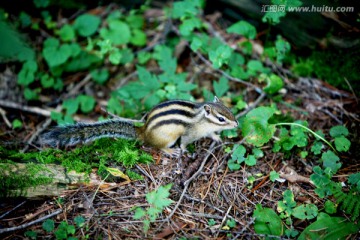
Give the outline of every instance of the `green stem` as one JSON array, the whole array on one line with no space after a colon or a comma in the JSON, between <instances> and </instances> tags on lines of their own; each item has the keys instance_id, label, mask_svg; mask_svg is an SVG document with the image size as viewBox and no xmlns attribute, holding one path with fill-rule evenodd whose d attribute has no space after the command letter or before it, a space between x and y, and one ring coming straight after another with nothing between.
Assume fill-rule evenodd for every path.
<instances>
[{"instance_id":1,"label":"green stem","mask_svg":"<svg viewBox=\"0 0 360 240\"><path fill-rule=\"evenodd\" d=\"M284 125L288 126L292 126L292 125L300 127L308 131L318 138L322 140L324 142L329 146L330 146L331 149L335 151L333 152L337 152L335 148L332 146L330 142L329 142L321 136L310 129L300 124L296 123L278 123L273 125L277 126L281 126Z\"/></svg>"}]
</instances>

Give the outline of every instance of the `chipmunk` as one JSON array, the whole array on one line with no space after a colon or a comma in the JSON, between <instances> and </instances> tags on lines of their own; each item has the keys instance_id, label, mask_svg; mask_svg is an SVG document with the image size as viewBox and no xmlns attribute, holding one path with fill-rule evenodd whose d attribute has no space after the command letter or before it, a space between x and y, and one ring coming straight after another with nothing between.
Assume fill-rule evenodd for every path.
<instances>
[{"instance_id":1,"label":"chipmunk","mask_svg":"<svg viewBox=\"0 0 360 240\"><path fill-rule=\"evenodd\" d=\"M159 149L171 155L176 151L172 148L179 142L181 150L185 150L187 145L203 137L209 137L216 141L221 141L220 137L214 132L219 132L223 130L235 128L239 125L232 112L215 97L213 102L197 103L181 100L172 100L161 103L157 105L139 121L137 120L119 119L109 120L93 123L79 123L71 125L59 126L42 135L41 140L42 144L49 145L53 147L66 146L89 142L99 138L110 137L116 137L128 139L137 139L148 145Z\"/></svg>"}]
</instances>

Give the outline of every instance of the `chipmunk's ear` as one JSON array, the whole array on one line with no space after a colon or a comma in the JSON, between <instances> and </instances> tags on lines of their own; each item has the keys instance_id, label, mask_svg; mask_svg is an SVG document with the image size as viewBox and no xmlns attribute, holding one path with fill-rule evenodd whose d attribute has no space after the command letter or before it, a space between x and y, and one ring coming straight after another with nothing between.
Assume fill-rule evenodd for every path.
<instances>
[{"instance_id":1,"label":"chipmunk's ear","mask_svg":"<svg viewBox=\"0 0 360 240\"><path fill-rule=\"evenodd\" d=\"M208 116L210 115L211 111L211 106L207 104L205 104L204 107L205 111L205 115Z\"/></svg>"},{"instance_id":2,"label":"chipmunk's ear","mask_svg":"<svg viewBox=\"0 0 360 240\"><path fill-rule=\"evenodd\" d=\"M215 96L213 102L216 103L220 102L220 101L217 96Z\"/></svg>"}]
</instances>

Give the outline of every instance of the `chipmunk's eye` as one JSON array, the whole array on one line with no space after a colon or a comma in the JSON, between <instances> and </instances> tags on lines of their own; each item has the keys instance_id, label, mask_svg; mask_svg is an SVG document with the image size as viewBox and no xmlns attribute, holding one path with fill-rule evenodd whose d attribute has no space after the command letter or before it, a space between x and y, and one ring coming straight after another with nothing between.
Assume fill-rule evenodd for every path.
<instances>
[{"instance_id":1,"label":"chipmunk's eye","mask_svg":"<svg viewBox=\"0 0 360 240\"><path fill-rule=\"evenodd\" d=\"M225 119L222 117L218 117L218 120L221 122L225 122Z\"/></svg>"}]
</instances>

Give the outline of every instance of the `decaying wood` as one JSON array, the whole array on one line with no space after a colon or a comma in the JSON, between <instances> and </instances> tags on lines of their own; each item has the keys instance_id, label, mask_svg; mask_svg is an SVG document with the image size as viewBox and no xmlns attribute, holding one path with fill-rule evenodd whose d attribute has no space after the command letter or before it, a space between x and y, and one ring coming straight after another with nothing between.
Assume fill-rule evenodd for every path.
<instances>
[{"instance_id":1,"label":"decaying wood","mask_svg":"<svg viewBox=\"0 0 360 240\"><path fill-rule=\"evenodd\" d=\"M26 180L30 176L35 179L41 177L52 179L52 182L48 184L44 184L36 186L23 189L11 189L8 191L8 195L13 196L20 196L30 198L35 198L55 196L59 196L64 195L66 191L74 188L81 184L95 184L99 181L91 173L89 177L89 175L85 173L78 173L74 171L67 171L63 166L52 164L36 164L39 170L38 172L30 174L28 170L29 164L19 163L0 163L0 176L7 178L7 177L11 178L11 176L15 174L18 177L22 177Z\"/></svg>"}]
</instances>

